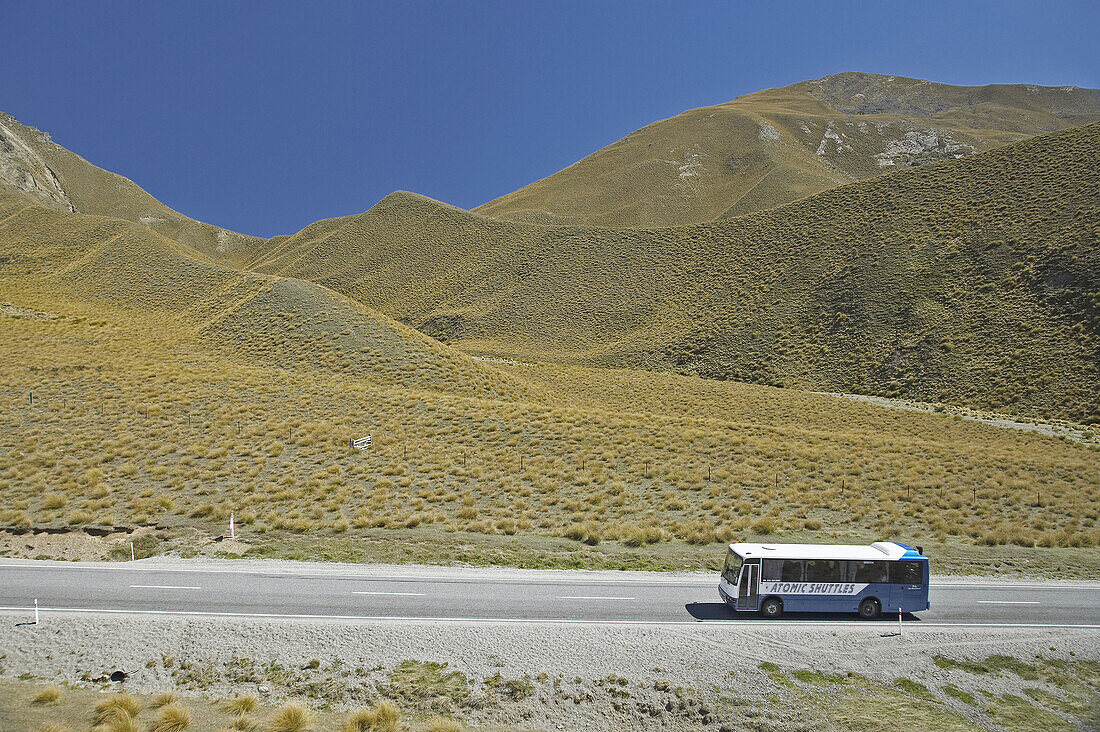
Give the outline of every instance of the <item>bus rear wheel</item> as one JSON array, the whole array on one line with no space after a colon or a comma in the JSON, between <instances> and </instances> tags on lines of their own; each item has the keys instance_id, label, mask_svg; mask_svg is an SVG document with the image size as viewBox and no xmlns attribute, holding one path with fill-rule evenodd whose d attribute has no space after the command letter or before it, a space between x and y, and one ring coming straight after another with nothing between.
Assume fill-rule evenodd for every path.
<instances>
[{"instance_id":1,"label":"bus rear wheel","mask_svg":"<svg viewBox=\"0 0 1100 732\"><path fill-rule=\"evenodd\" d=\"M772 619L777 617L782 613L783 609L782 602L777 598L772 597L764 600L760 607L759 613L766 618Z\"/></svg>"},{"instance_id":2,"label":"bus rear wheel","mask_svg":"<svg viewBox=\"0 0 1100 732\"><path fill-rule=\"evenodd\" d=\"M881 605L877 599L871 598L866 598L859 604L858 613L861 618L868 619L873 619L878 617L881 612Z\"/></svg>"}]
</instances>

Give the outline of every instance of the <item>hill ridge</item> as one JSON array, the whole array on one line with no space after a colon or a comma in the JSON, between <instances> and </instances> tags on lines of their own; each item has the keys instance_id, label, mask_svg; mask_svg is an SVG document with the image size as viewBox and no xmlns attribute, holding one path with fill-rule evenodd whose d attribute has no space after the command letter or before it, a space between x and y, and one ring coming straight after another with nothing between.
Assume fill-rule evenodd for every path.
<instances>
[{"instance_id":1,"label":"hill ridge","mask_svg":"<svg viewBox=\"0 0 1100 732\"><path fill-rule=\"evenodd\" d=\"M635 229L536 225L475 217L419 199L389 197L366 213L310 227L282 241L280 254L253 261L254 269L315 280L470 352L540 360L679 370L712 377L951 402L1081 419L1095 412L1094 337L1072 338L1066 328L1096 332L1096 309L1083 294L1096 285L1100 266L1085 243L1095 209L1095 170L1086 163L1100 144L1100 123L1037 137L963 159L898 171L756 213L697 225ZM1013 358L985 352L974 341L975 334L1002 342ZM1034 332L1030 320L1046 322L1050 333ZM1059 375L1054 382L1040 380L1043 371ZM982 281L982 291L967 291L972 281ZM1043 315L1025 319L1027 309Z\"/></svg>"},{"instance_id":2,"label":"hill ridge","mask_svg":"<svg viewBox=\"0 0 1100 732\"><path fill-rule=\"evenodd\" d=\"M191 219L160 202L128 178L102 169L54 142L48 133L22 124L12 116L0 112L0 186L34 195L38 202L49 207L76 212L109 216L134 222L199 251L239 264L248 258L252 249L265 239L242 234ZM53 190L47 192L40 187L44 179Z\"/></svg>"},{"instance_id":3,"label":"hill ridge","mask_svg":"<svg viewBox=\"0 0 1100 732\"><path fill-rule=\"evenodd\" d=\"M847 72L742 95L728 102L696 108L646 126L551 175L475 208L475 212L502 218L547 223L598 224L626 228L696 223L769 208L856 180L877 176L887 169L961 157L1054 130L1100 120L1100 90L1015 84L960 87L897 76Z\"/></svg>"}]
</instances>

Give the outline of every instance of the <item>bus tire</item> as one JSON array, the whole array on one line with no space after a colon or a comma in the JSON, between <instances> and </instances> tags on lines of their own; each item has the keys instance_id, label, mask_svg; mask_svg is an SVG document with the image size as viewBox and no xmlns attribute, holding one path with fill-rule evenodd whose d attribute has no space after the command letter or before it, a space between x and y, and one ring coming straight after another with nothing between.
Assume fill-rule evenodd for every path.
<instances>
[{"instance_id":1,"label":"bus tire","mask_svg":"<svg viewBox=\"0 0 1100 732\"><path fill-rule=\"evenodd\" d=\"M875 598L866 598L860 602L858 609L858 613L861 618L866 619L873 619L878 617L881 612L881 603Z\"/></svg>"},{"instance_id":2,"label":"bus tire","mask_svg":"<svg viewBox=\"0 0 1100 732\"><path fill-rule=\"evenodd\" d=\"M773 619L778 617L783 611L783 605L781 599L774 597L769 597L762 602L759 610L760 614L766 618Z\"/></svg>"}]
</instances>

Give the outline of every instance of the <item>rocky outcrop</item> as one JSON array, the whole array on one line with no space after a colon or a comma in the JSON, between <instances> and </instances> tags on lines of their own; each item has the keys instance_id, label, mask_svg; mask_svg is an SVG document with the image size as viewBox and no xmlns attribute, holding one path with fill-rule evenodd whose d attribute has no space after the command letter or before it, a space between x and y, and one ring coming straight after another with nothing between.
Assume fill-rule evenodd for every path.
<instances>
[{"instance_id":1,"label":"rocky outcrop","mask_svg":"<svg viewBox=\"0 0 1100 732\"><path fill-rule=\"evenodd\" d=\"M11 187L29 196L36 202L51 208L61 210L76 211L57 177L49 167L17 133L8 126L0 123L0 183Z\"/></svg>"}]
</instances>

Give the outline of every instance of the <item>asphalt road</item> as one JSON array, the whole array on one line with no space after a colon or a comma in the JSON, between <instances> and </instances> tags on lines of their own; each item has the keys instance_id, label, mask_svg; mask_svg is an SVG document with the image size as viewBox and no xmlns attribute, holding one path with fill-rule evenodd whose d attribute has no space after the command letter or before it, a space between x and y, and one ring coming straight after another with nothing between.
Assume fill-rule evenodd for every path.
<instances>
[{"instance_id":1,"label":"asphalt road","mask_svg":"<svg viewBox=\"0 0 1100 732\"><path fill-rule=\"evenodd\" d=\"M369 568L311 573L308 569L270 572L252 569L159 566L140 563L88 564L42 562L0 559L0 610L30 610L37 598L41 612L58 611L148 613L158 614L360 618L369 620L398 619L672 623L681 622L774 623L867 622L848 615L787 613L779 621L767 621L752 613L732 613L718 600L717 578L665 578L627 573L612 577L556 576L540 572L511 571L499 576L483 571L436 570L430 567L409 567L407 575L372 575ZM931 610L907 616L906 621L928 625L1100 627L1100 583L934 581L930 592ZM896 622L895 616L876 622Z\"/></svg>"}]
</instances>

